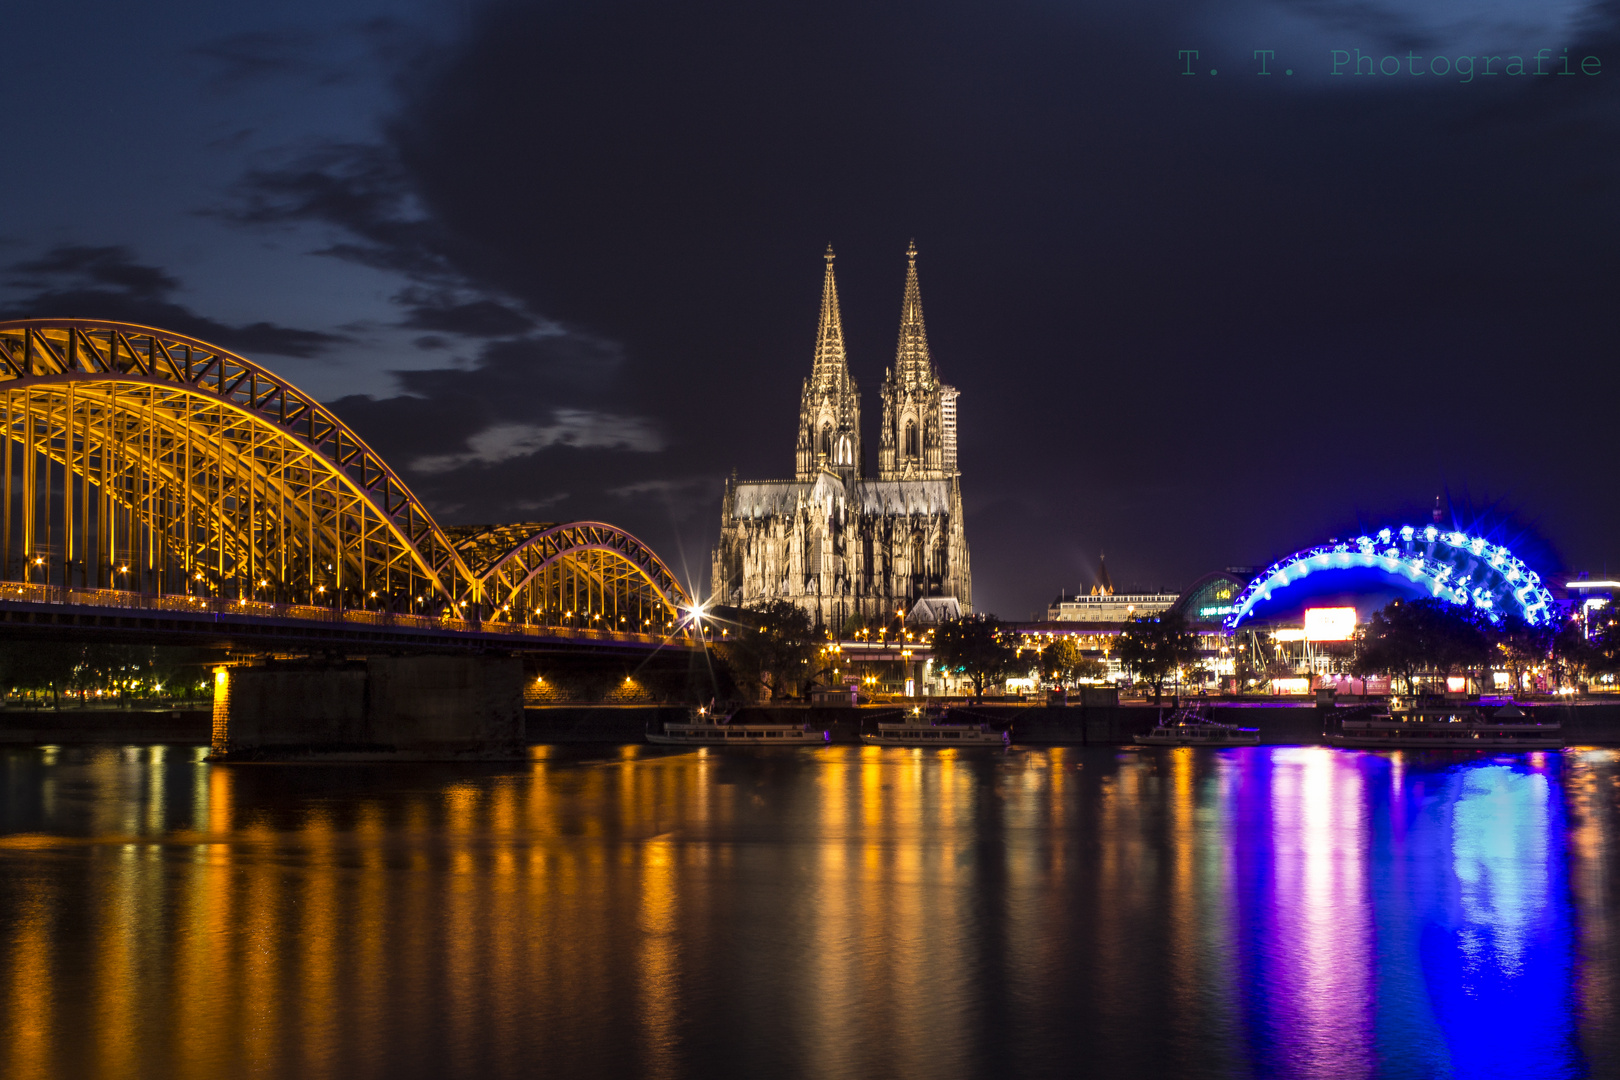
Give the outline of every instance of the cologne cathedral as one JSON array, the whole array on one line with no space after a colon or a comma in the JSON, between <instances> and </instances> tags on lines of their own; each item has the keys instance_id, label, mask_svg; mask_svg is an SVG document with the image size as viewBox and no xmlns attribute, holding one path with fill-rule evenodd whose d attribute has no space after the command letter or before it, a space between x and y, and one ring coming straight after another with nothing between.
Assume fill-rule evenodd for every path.
<instances>
[{"instance_id":1,"label":"cologne cathedral","mask_svg":"<svg viewBox=\"0 0 1620 1080\"><path fill-rule=\"evenodd\" d=\"M712 583L716 602L750 607L781 597L801 607L819 624L839 632L855 615L867 622L905 612L912 622L929 622L972 610L969 556L964 530L957 455L957 390L940 382L927 346L914 247L910 246L896 357L881 386L876 478L867 475L857 387L848 367L831 247L827 253L821 310L811 373L803 384L793 480L727 481L723 504L720 542L713 556Z\"/></svg>"}]
</instances>

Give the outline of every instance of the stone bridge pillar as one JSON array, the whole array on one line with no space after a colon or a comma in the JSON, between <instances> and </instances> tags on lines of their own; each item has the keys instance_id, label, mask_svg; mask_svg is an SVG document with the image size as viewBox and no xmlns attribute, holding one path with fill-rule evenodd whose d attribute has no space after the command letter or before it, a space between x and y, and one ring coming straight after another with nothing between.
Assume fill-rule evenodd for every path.
<instances>
[{"instance_id":1,"label":"stone bridge pillar","mask_svg":"<svg viewBox=\"0 0 1620 1080\"><path fill-rule=\"evenodd\" d=\"M212 757L224 761L315 758L357 760L514 760L526 757L521 659L478 655L377 656L354 660L276 662L260 667L221 669L217 672Z\"/></svg>"}]
</instances>

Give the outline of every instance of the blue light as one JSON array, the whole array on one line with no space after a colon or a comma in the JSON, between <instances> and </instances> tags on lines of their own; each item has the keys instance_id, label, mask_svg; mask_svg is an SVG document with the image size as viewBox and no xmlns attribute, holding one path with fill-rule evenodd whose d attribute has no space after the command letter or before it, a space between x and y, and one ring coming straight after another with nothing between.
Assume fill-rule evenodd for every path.
<instances>
[{"instance_id":1,"label":"blue light","mask_svg":"<svg viewBox=\"0 0 1620 1080\"><path fill-rule=\"evenodd\" d=\"M1412 547L1419 530L1409 524L1397 530L1406 550L1393 545L1380 552L1375 549L1373 537L1362 536L1353 541L1358 551L1341 542L1304 549L1278 561L1253 580L1236 601L1223 625L1231 632L1257 605L1272 598L1276 590L1301 581L1314 571L1374 567L1425 587L1430 595L1458 603L1471 603L1494 620L1500 618L1494 596L1511 594L1525 619L1534 624L1546 621L1553 597L1540 586L1540 578L1504 548L1457 531L1442 534L1433 525L1421 530L1428 541L1443 539L1457 554L1448 554ZM1488 558L1489 570L1472 561L1461 564L1467 553ZM1387 527L1377 532L1379 542L1388 543L1397 532ZM1473 583L1473 570L1483 570L1486 580L1478 587Z\"/></svg>"}]
</instances>

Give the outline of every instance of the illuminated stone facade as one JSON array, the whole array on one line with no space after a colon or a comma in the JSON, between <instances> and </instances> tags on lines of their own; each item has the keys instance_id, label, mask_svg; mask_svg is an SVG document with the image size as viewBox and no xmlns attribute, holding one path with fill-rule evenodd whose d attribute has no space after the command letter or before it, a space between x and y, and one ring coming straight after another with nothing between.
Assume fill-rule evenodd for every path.
<instances>
[{"instance_id":1,"label":"illuminated stone facade","mask_svg":"<svg viewBox=\"0 0 1620 1080\"><path fill-rule=\"evenodd\" d=\"M910 611L920 599L953 597L964 612L971 611L971 580L957 464L956 389L940 382L927 347L914 250L910 248L895 366L884 374L876 479L866 478L860 433L858 389L848 370L831 248L828 252L821 311L811 376L803 383L794 480L727 482L723 503L721 536L711 565L715 601L747 607L782 597L805 609L818 623L838 629L856 614L867 620Z\"/></svg>"}]
</instances>

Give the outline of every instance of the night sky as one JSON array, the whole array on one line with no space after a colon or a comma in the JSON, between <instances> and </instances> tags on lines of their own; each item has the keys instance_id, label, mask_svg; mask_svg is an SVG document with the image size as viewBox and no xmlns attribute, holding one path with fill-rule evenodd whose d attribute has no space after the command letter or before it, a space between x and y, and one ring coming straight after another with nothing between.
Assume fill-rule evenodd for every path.
<instances>
[{"instance_id":1,"label":"night sky","mask_svg":"<svg viewBox=\"0 0 1620 1080\"><path fill-rule=\"evenodd\" d=\"M234 347L325 399L395 466L445 523L600 518L630 528L705 592L723 476L791 477L800 383L810 368L825 245L834 244L852 370L861 387L867 446L875 448L879 381L894 356L907 242L915 237L931 346L942 378L961 389L961 458L977 607L1020 619L1089 580L1100 550L1120 587L1177 589L1216 567L1257 564L1362 527L1424 519L1439 494L1462 525L1514 545L1545 570L1620 570L1615 464L1620 4L1422 2L1169 4L736 2L455 3L297 0L270 6L66 1L8 11L0 131L8 155L0 217L3 315L102 317L151 323ZM1359 51L1400 74L1331 74L1336 50Z\"/></svg>"}]
</instances>

